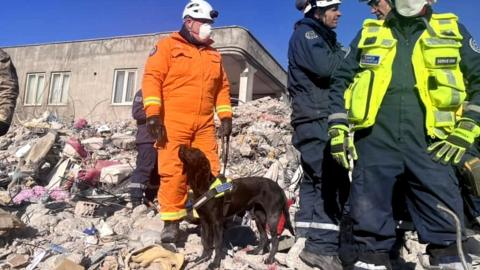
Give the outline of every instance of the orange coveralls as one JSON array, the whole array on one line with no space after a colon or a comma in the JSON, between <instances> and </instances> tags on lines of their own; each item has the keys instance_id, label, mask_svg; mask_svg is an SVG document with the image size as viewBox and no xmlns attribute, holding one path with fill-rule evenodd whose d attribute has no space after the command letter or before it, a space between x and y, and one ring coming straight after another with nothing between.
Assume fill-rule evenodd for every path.
<instances>
[{"instance_id":1,"label":"orange coveralls","mask_svg":"<svg viewBox=\"0 0 480 270\"><path fill-rule=\"evenodd\" d=\"M158 161L161 182L158 194L158 198L160 206L160 215L162 220L178 220L186 215L185 205L187 198L187 189L186 176L182 174L183 165L178 156L179 145L185 144L201 149L210 161L212 174L217 175L220 169L214 122L214 108L220 119L232 118L232 110L230 100L230 91L228 79L222 65L221 57L218 51L209 46L199 48L188 42L177 32L157 42L146 63L142 87L144 99L144 106L147 117L158 115L162 117L167 136L167 142L164 147L157 147L159 156Z\"/></svg>"}]
</instances>

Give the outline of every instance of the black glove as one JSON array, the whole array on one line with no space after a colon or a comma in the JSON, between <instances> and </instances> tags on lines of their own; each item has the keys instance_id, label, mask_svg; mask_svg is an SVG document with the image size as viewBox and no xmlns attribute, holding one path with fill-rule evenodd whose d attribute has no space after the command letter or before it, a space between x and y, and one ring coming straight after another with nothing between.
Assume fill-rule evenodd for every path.
<instances>
[{"instance_id":1,"label":"black glove","mask_svg":"<svg viewBox=\"0 0 480 270\"><path fill-rule=\"evenodd\" d=\"M8 131L10 126L11 125L5 122L1 121L0 122L0 136L1 136L5 135Z\"/></svg>"},{"instance_id":2,"label":"black glove","mask_svg":"<svg viewBox=\"0 0 480 270\"><path fill-rule=\"evenodd\" d=\"M151 117L147 117L146 123L148 132L152 137L156 139L158 144L163 147L167 141L166 130L162 120L159 116L149 116Z\"/></svg>"},{"instance_id":3,"label":"black glove","mask_svg":"<svg viewBox=\"0 0 480 270\"><path fill-rule=\"evenodd\" d=\"M225 118L221 120L220 133L221 136L224 137L228 137L231 135L232 129L232 118Z\"/></svg>"}]
</instances>

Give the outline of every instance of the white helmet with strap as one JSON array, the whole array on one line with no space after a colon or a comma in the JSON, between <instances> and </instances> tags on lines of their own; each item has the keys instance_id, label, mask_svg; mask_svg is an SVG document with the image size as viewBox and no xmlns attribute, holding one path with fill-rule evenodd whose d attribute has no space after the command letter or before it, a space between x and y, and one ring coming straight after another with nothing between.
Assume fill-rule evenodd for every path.
<instances>
[{"instance_id":1,"label":"white helmet with strap","mask_svg":"<svg viewBox=\"0 0 480 270\"><path fill-rule=\"evenodd\" d=\"M200 19L213 20L218 17L219 14L218 11L214 10L211 5L207 2L203 0L190 0L190 2L185 6L182 17L183 19L188 16L195 19Z\"/></svg>"},{"instance_id":2,"label":"white helmet with strap","mask_svg":"<svg viewBox=\"0 0 480 270\"><path fill-rule=\"evenodd\" d=\"M337 5L341 4L341 0L296 0L296 5L297 9L302 10L301 5L303 8L303 12L306 14L307 13L314 8L318 7L323 8L328 7L333 5ZM303 6L301 4L303 1Z\"/></svg>"}]
</instances>

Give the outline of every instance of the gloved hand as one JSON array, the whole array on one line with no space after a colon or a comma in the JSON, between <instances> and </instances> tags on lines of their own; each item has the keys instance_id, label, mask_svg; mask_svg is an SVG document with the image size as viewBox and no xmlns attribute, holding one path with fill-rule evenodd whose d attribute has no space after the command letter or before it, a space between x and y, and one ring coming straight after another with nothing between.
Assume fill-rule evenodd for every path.
<instances>
[{"instance_id":1,"label":"gloved hand","mask_svg":"<svg viewBox=\"0 0 480 270\"><path fill-rule=\"evenodd\" d=\"M347 169L351 169L349 164L348 155L356 161L358 157L354 144L353 139L348 137L349 129L346 125L342 124L337 124L330 127L328 132L331 139L331 153L334 159L340 164Z\"/></svg>"},{"instance_id":2,"label":"gloved hand","mask_svg":"<svg viewBox=\"0 0 480 270\"><path fill-rule=\"evenodd\" d=\"M228 137L231 135L232 129L232 118L225 118L221 120L220 133L220 135L224 137Z\"/></svg>"},{"instance_id":3,"label":"gloved hand","mask_svg":"<svg viewBox=\"0 0 480 270\"><path fill-rule=\"evenodd\" d=\"M449 136L444 140L434 143L428 147L427 151L430 153L436 152L433 157L433 161L440 161L445 164L451 162L454 164L458 164L461 160L463 156L466 151L466 149L470 148L480 133L480 128L473 120L467 119L460 119L457 126Z\"/></svg>"},{"instance_id":4,"label":"gloved hand","mask_svg":"<svg viewBox=\"0 0 480 270\"><path fill-rule=\"evenodd\" d=\"M11 125L5 122L1 121L0 122L0 136L1 136L5 135L8 131L10 126Z\"/></svg>"},{"instance_id":5,"label":"gloved hand","mask_svg":"<svg viewBox=\"0 0 480 270\"><path fill-rule=\"evenodd\" d=\"M166 130L162 120L159 116L149 116L151 117L147 117L146 123L147 127L147 130L150 135L157 140L157 142L160 146L164 146L167 140Z\"/></svg>"}]
</instances>

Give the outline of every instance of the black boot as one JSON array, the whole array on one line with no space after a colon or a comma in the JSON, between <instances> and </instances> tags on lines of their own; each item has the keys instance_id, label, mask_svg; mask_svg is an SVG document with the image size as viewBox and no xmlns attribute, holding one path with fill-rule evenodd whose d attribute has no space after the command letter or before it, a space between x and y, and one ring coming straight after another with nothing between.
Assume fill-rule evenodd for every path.
<instances>
[{"instance_id":1,"label":"black boot","mask_svg":"<svg viewBox=\"0 0 480 270\"><path fill-rule=\"evenodd\" d=\"M340 260L338 256L333 256L323 255L316 253L303 249L301 253L299 254L299 258L306 264L311 267L315 267L320 269L323 270L342 270L343 268Z\"/></svg>"},{"instance_id":2,"label":"black boot","mask_svg":"<svg viewBox=\"0 0 480 270\"><path fill-rule=\"evenodd\" d=\"M461 262L461 259L458 252L457 244L455 243L448 246L438 246L432 244L428 245L426 251L429 256L430 266L437 266L442 267L446 269L464 269ZM463 251L467 265L471 270L472 264L472 260L467 251L465 247L463 247Z\"/></svg>"},{"instance_id":3,"label":"black boot","mask_svg":"<svg viewBox=\"0 0 480 270\"><path fill-rule=\"evenodd\" d=\"M179 221L165 221L164 227L161 234L161 239L162 243L175 243L177 240L179 233Z\"/></svg>"},{"instance_id":4,"label":"black boot","mask_svg":"<svg viewBox=\"0 0 480 270\"><path fill-rule=\"evenodd\" d=\"M355 263L353 269L356 270L382 269L391 270L392 270L392 267L390 262L389 255L388 253L360 253L358 257L358 259ZM379 268L382 267L384 268Z\"/></svg>"}]
</instances>

